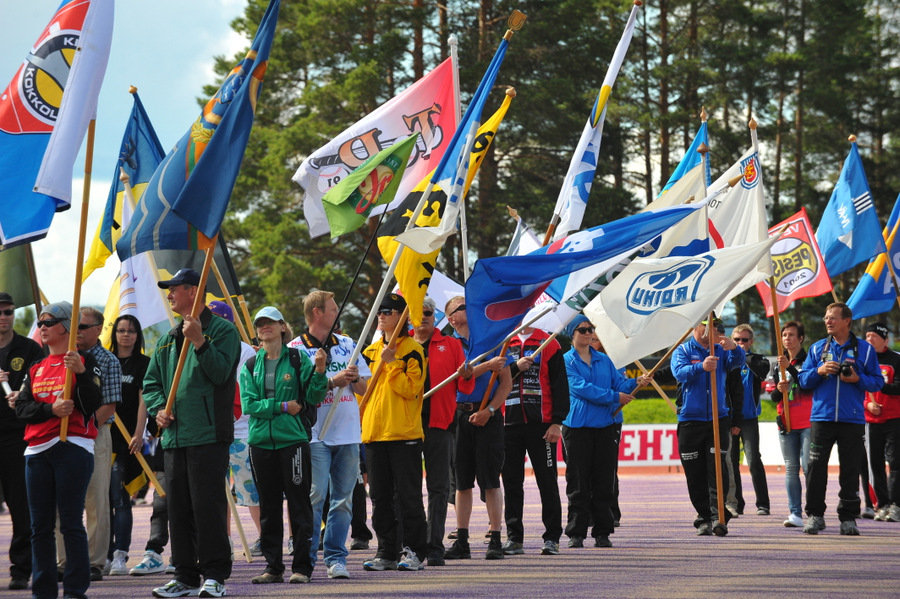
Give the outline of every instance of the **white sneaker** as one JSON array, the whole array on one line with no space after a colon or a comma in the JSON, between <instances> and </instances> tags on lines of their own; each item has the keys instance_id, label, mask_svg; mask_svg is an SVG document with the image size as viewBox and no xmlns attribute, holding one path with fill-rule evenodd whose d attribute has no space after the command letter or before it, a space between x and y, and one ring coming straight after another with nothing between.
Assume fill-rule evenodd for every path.
<instances>
[{"instance_id":1,"label":"white sneaker","mask_svg":"<svg viewBox=\"0 0 900 599\"><path fill-rule=\"evenodd\" d=\"M115 550L109 573L109 575L116 576L129 574L129 570L127 566L128 554L126 551L119 550Z\"/></svg>"},{"instance_id":2,"label":"white sneaker","mask_svg":"<svg viewBox=\"0 0 900 599\"><path fill-rule=\"evenodd\" d=\"M152 550L147 550L144 555L140 563L134 567L128 573L133 576L137 576L161 573L167 570L163 564L160 554Z\"/></svg>"},{"instance_id":3,"label":"white sneaker","mask_svg":"<svg viewBox=\"0 0 900 599\"><path fill-rule=\"evenodd\" d=\"M404 547L403 554L404 554L398 565L398 569L402 571L415 571L424 570L425 566L418 558L415 552L408 547Z\"/></svg>"},{"instance_id":4,"label":"white sneaker","mask_svg":"<svg viewBox=\"0 0 900 599\"><path fill-rule=\"evenodd\" d=\"M794 514L790 514L788 518L784 521L783 525L786 527L803 527L804 525L802 518Z\"/></svg>"},{"instance_id":5,"label":"white sneaker","mask_svg":"<svg viewBox=\"0 0 900 599\"><path fill-rule=\"evenodd\" d=\"M107 559L103 568L102 569L102 576L106 576L110 575L110 571L112 566L112 560L108 559Z\"/></svg>"},{"instance_id":6,"label":"white sneaker","mask_svg":"<svg viewBox=\"0 0 900 599\"><path fill-rule=\"evenodd\" d=\"M226 590L224 585L213 579L206 579L199 593L199 597L216 598L226 596Z\"/></svg>"},{"instance_id":7,"label":"white sneaker","mask_svg":"<svg viewBox=\"0 0 900 599\"><path fill-rule=\"evenodd\" d=\"M350 575L347 569L345 564L340 562L335 562L327 567L327 574L330 579L349 579Z\"/></svg>"}]
</instances>

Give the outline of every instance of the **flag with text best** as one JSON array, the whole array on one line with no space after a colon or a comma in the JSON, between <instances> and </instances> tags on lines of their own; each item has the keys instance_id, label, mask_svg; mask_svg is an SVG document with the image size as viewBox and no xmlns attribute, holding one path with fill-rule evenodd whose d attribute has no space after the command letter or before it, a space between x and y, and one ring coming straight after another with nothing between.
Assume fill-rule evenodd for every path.
<instances>
[{"instance_id":1,"label":"flag with text best","mask_svg":"<svg viewBox=\"0 0 900 599\"><path fill-rule=\"evenodd\" d=\"M852 294L846 304L852 309L854 318L864 318L889 312L894 308L897 302L898 292L895 277L900 268L900 244L895 243L900 227L900 197L898 197L883 233L883 237L887 248L886 252L880 254L871 261Z\"/></svg>"},{"instance_id":2,"label":"flag with text best","mask_svg":"<svg viewBox=\"0 0 900 599\"><path fill-rule=\"evenodd\" d=\"M71 202L73 166L89 124L96 114L97 100L107 65L112 37L114 0L64 0L40 35L10 83L0 95L0 241L5 247L44 238L56 212L68 209Z\"/></svg>"},{"instance_id":3,"label":"flag with text best","mask_svg":"<svg viewBox=\"0 0 900 599\"><path fill-rule=\"evenodd\" d=\"M769 229L769 236L776 235L786 226L788 227L772 247L771 254L778 313L783 312L793 301L802 298L819 296L832 290L832 285L805 208L801 208L799 212ZM757 283L756 287L765 306L767 318L773 316L772 295L769 279Z\"/></svg>"},{"instance_id":4,"label":"flag with text best","mask_svg":"<svg viewBox=\"0 0 900 599\"><path fill-rule=\"evenodd\" d=\"M836 277L861 262L868 260L885 251L884 242L870 189L856 143L853 142L829 201L824 211L816 233L816 237L830 276Z\"/></svg>"}]
</instances>

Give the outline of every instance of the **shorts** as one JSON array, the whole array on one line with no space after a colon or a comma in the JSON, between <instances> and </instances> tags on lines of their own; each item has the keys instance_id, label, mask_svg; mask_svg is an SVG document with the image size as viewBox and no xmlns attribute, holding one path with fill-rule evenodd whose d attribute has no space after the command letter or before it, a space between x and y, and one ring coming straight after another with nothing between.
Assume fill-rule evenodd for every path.
<instances>
[{"instance_id":1,"label":"shorts","mask_svg":"<svg viewBox=\"0 0 900 599\"><path fill-rule=\"evenodd\" d=\"M457 438L455 456L456 489L465 491L473 488L476 480L481 491L500 488L500 478L505 456L504 436L502 416L498 410L483 427L475 427L468 420L472 412L457 411L456 417L457 427Z\"/></svg>"},{"instance_id":2,"label":"shorts","mask_svg":"<svg viewBox=\"0 0 900 599\"><path fill-rule=\"evenodd\" d=\"M259 505L259 498L252 472L250 461L249 446L245 440L235 440L231 445L229 451L229 470L234 483L233 489L236 505L248 507Z\"/></svg>"}]
</instances>

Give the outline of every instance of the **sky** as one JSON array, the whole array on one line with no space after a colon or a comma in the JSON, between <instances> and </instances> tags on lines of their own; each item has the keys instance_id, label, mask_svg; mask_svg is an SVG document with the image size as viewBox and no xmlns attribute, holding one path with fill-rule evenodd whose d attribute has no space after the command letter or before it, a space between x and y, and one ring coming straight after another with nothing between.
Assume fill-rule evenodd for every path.
<instances>
[{"instance_id":1,"label":"sky","mask_svg":"<svg viewBox=\"0 0 900 599\"><path fill-rule=\"evenodd\" d=\"M111 53L99 100L90 191L85 255L89 249L106 202L125 126L133 104L128 88L135 85L165 151L169 151L201 112L196 99L201 96L203 86L217 81L213 68L215 55L231 56L249 46L250 41L232 30L229 23L242 14L247 0L127 0L117 2ZM47 237L33 244L38 282L49 301L73 300L77 244L82 202L86 143L83 143L73 174L72 208L56 215ZM59 5L59 0L4 0L0 6L0 88L6 87ZM81 305L104 306L110 287L118 273L118 261L113 255L105 268L94 272L82 288Z\"/></svg>"}]
</instances>

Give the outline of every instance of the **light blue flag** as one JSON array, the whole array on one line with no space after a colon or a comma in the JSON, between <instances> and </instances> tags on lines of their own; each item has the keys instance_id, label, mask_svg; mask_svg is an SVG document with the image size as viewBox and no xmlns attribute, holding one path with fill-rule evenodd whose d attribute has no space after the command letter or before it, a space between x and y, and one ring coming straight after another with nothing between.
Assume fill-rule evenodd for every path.
<instances>
[{"instance_id":1,"label":"light blue flag","mask_svg":"<svg viewBox=\"0 0 900 599\"><path fill-rule=\"evenodd\" d=\"M701 154L698 151L701 143L709 146L707 122L703 122L692 142L679 164L671 175L667 183L661 191L660 196L665 193L678 181L687 173L702 162ZM711 177L710 162L708 159L705 170L706 183L708 187L712 182Z\"/></svg>"},{"instance_id":2,"label":"light blue flag","mask_svg":"<svg viewBox=\"0 0 900 599\"><path fill-rule=\"evenodd\" d=\"M864 318L889 312L896 306L897 293L892 282L892 274L886 260L889 254L895 273L900 271L900 244L895 242L900 228L900 197L898 197L883 233L888 251L873 258L847 302L853 313L854 318Z\"/></svg>"},{"instance_id":3,"label":"light blue flag","mask_svg":"<svg viewBox=\"0 0 900 599\"><path fill-rule=\"evenodd\" d=\"M850 151L823 215L816 233L816 238L825 262L827 271L832 278L837 276L863 261L868 260L885 251L880 225L856 143L852 142Z\"/></svg>"}]
</instances>

